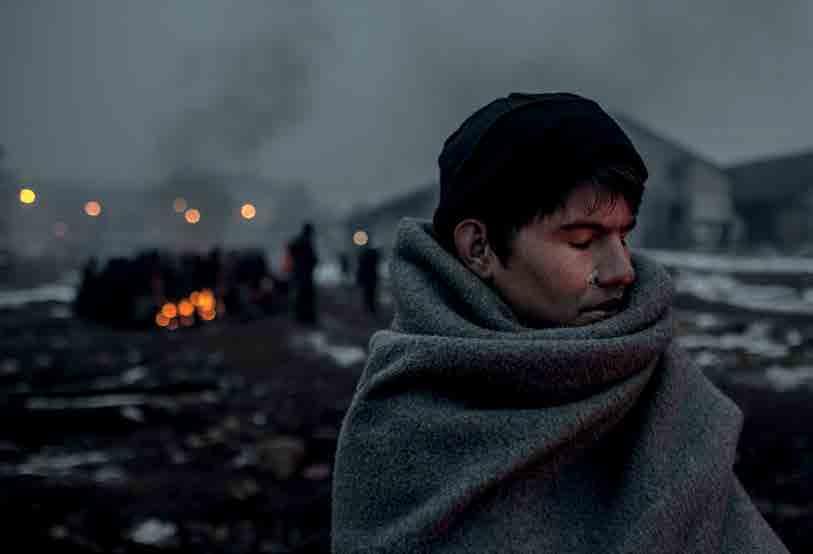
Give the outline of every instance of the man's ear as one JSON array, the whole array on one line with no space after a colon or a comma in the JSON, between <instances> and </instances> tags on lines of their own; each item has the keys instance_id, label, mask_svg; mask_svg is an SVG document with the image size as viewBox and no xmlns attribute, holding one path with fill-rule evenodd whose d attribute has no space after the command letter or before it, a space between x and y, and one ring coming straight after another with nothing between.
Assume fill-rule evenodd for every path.
<instances>
[{"instance_id":1,"label":"man's ear","mask_svg":"<svg viewBox=\"0 0 813 554\"><path fill-rule=\"evenodd\" d=\"M457 255L464 265L484 280L489 280L493 275L497 261L496 256L488 241L486 226L481 221L474 219L466 219L457 224L454 230L454 242Z\"/></svg>"}]
</instances>

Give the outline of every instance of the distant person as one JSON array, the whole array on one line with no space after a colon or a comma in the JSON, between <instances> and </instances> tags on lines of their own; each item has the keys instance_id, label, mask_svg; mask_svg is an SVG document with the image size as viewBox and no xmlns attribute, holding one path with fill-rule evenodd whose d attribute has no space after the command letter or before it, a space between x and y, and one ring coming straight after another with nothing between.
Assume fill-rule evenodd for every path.
<instances>
[{"instance_id":1,"label":"distant person","mask_svg":"<svg viewBox=\"0 0 813 554\"><path fill-rule=\"evenodd\" d=\"M379 259L380 257L378 249L368 244L363 246L359 255L356 276L356 281L362 292L363 303L365 308L368 313L375 314L377 310L377 290L379 277L378 272Z\"/></svg>"},{"instance_id":2,"label":"distant person","mask_svg":"<svg viewBox=\"0 0 813 554\"><path fill-rule=\"evenodd\" d=\"M201 262L201 272L200 282L201 288L207 288L215 292L217 297L222 297L222 293L224 286L224 268L222 250L216 246L211 248L207 255Z\"/></svg>"},{"instance_id":3,"label":"distant person","mask_svg":"<svg viewBox=\"0 0 813 554\"><path fill-rule=\"evenodd\" d=\"M290 243L289 248L293 268L294 310L297 321L307 324L312 325L317 323L316 299L316 290L314 280L314 272L318 261L313 242L314 228L311 222L307 222L303 226L299 235Z\"/></svg>"},{"instance_id":4,"label":"distant person","mask_svg":"<svg viewBox=\"0 0 813 554\"><path fill-rule=\"evenodd\" d=\"M74 312L81 317L91 319L98 318L98 312L97 312L99 300L98 282L99 278L98 261L96 257L92 256L85 261L82 267L80 285L74 303Z\"/></svg>"},{"instance_id":5,"label":"distant person","mask_svg":"<svg viewBox=\"0 0 813 554\"><path fill-rule=\"evenodd\" d=\"M280 255L279 262L279 269L278 273L280 279L287 282L293 280L294 263L292 253L293 240L286 242Z\"/></svg>"},{"instance_id":6,"label":"distant person","mask_svg":"<svg viewBox=\"0 0 813 554\"><path fill-rule=\"evenodd\" d=\"M343 285L351 284L350 256L347 252L343 251L338 255L340 274L340 278Z\"/></svg>"},{"instance_id":7,"label":"distant person","mask_svg":"<svg viewBox=\"0 0 813 554\"><path fill-rule=\"evenodd\" d=\"M743 413L720 392L673 339L672 286L667 270L627 246L649 172L622 128L596 102L574 94L510 94L477 110L446 141L440 156L440 195L433 221L406 218L399 225L390 269L396 312L390 328L376 333L370 341L369 356L339 434L333 479L332 551L405 553L643 553L788 553L743 488L733 470Z\"/></svg>"}]
</instances>

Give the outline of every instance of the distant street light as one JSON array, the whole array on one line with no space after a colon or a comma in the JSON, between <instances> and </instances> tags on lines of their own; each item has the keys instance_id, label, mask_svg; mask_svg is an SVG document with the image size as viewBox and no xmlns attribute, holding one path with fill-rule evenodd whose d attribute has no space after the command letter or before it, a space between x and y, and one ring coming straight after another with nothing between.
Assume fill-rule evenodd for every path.
<instances>
[{"instance_id":1,"label":"distant street light","mask_svg":"<svg viewBox=\"0 0 813 554\"><path fill-rule=\"evenodd\" d=\"M87 215L91 217L98 217L101 213L102 209L101 204L97 201L87 201L84 206L84 210Z\"/></svg>"},{"instance_id":2,"label":"distant street light","mask_svg":"<svg viewBox=\"0 0 813 554\"><path fill-rule=\"evenodd\" d=\"M353 241L355 245L360 246L364 246L368 244L369 238L366 232L362 230L359 230L354 233L353 237Z\"/></svg>"},{"instance_id":3,"label":"distant street light","mask_svg":"<svg viewBox=\"0 0 813 554\"><path fill-rule=\"evenodd\" d=\"M192 208L186 210L184 216L186 221L191 224L195 224L199 222L201 217L200 211L196 209Z\"/></svg>"},{"instance_id":4,"label":"distant street light","mask_svg":"<svg viewBox=\"0 0 813 554\"><path fill-rule=\"evenodd\" d=\"M33 204L36 199L36 193L32 189L28 188L22 188L19 192L19 199L21 203L26 204Z\"/></svg>"},{"instance_id":5,"label":"distant street light","mask_svg":"<svg viewBox=\"0 0 813 554\"><path fill-rule=\"evenodd\" d=\"M247 220L253 219L256 215L256 209L254 205L250 203L245 203L241 208L240 212L242 217Z\"/></svg>"}]
</instances>

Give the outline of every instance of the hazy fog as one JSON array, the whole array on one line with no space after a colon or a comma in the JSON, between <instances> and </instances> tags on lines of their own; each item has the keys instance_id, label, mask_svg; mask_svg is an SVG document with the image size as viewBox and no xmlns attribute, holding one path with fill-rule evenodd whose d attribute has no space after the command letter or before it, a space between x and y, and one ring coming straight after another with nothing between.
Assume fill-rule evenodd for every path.
<instances>
[{"instance_id":1,"label":"hazy fog","mask_svg":"<svg viewBox=\"0 0 813 554\"><path fill-rule=\"evenodd\" d=\"M467 1L423 2L333 1L117 0L4 0L0 5L0 61L5 85L0 92L0 143L7 145L8 163L30 178L76 176L126 181L158 179L175 169L200 166L306 181L323 201L345 207L359 200L371 201L421 184L434 176L436 156L444 138L474 107L511 90L574 90L596 98L610 108L624 112L720 164L813 147L813 76L808 68L813 50L813 8L808 0L776 2L710 0L635 2Z\"/></svg>"}]
</instances>

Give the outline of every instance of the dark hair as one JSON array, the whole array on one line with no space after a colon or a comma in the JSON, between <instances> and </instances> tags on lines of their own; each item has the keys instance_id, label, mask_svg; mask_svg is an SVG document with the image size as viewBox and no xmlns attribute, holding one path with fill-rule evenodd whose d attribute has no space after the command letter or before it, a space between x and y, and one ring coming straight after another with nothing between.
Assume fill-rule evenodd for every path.
<instances>
[{"instance_id":1,"label":"dark hair","mask_svg":"<svg viewBox=\"0 0 813 554\"><path fill-rule=\"evenodd\" d=\"M581 184L592 183L597 189L596 208L607 200L615 202L618 197L624 197L633 213L637 213L648 174L645 164L627 135L618 124L597 102L572 93L513 93L497 99L472 113L446 140L438 159L440 196L433 218L433 226L439 242L455 256L454 230L458 223L468 218L480 220L486 227L489 241L501 261L507 264L513 239L519 230L537 218L551 214L563 207L572 191Z\"/></svg>"},{"instance_id":2,"label":"dark hair","mask_svg":"<svg viewBox=\"0 0 813 554\"><path fill-rule=\"evenodd\" d=\"M644 182L640 173L624 165L611 165L597 170L584 179L561 181L554 179L547 183L538 183L534 186L508 186L514 183L494 183L481 189L489 192L469 198L465 206L458 206L453 217L434 220L433 231L439 243L452 254L457 255L454 239L454 230L458 223L468 218L480 220L487 229L489 244L503 265L507 265L511 252L511 246L516 235L521 229L535 220L550 215L563 208L571 192L578 186L585 183L594 185L597 192L594 205L590 207L591 211L597 209L606 202L613 204L622 197L634 215L638 213L644 190ZM508 174L502 178L517 178L527 181L527 177ZM501 188L512 192L500 195Z\"/></svg>"}]
</instances>

